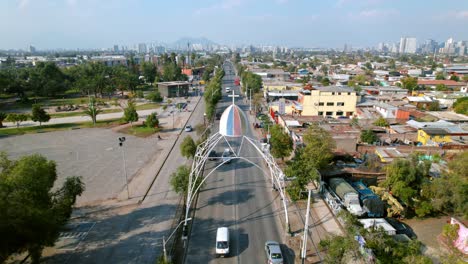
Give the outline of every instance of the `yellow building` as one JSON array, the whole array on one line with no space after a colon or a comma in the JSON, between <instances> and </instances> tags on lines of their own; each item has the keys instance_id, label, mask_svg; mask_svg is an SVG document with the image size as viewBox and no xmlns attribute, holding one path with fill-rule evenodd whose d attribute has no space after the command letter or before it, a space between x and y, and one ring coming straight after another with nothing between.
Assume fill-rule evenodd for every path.
<instances>
[{"instance_id":1,"label":"yellow building","mask_svg":"<svg viewBox=\"0 0 468 264\"><path fill-rule=\"evenodd\" d=\"M427 145L437 145L452 142L451 135L446 129L442 128L422 128L418 130L418 135L417 140L422 143L420 144Z\"/></svg>"},{"instance_id":2,"label":"yellow building","mask_svg":"<svg viewBox=\"0 0 468 264\"><path fill-rule=\"evenodd\" d=\"M344 116L350 118L355 115L356 108L356 104L360 98L352 88L337 86L328 86L326 87L319 87L312 90L305 90L299 93L298 99L291 108L293 112L305 116L326 116L337 117Z\"/></svg>"}]
</instances>

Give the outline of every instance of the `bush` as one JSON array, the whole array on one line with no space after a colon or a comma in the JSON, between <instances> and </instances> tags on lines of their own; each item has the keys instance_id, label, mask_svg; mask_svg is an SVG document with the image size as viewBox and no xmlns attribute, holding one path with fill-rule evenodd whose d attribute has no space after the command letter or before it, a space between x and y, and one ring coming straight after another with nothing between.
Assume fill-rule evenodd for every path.
<instances>
[{"instance_id":1,"label":"bush","mask_svg":"<svg viewBox=\"0 0 468 264\"><path fill-rule=\"evenodd\" d=\"M161 95L159 91L157 91L149 93L146 97L146 99L151 101L154 102L161 102L163 101L163 97Z\"/></svg>"},{"instance_id":2,"label":"bush","mask_svg":"<svg viewBox=\"0 0 468 264\"><path fill-rule=\"evenodd\" d=\"M147 127L152 128L158 128L159 126L159 121L156 113L152 113L146 118L146 122L145 123Z\"/></svg>"}]
</instances>

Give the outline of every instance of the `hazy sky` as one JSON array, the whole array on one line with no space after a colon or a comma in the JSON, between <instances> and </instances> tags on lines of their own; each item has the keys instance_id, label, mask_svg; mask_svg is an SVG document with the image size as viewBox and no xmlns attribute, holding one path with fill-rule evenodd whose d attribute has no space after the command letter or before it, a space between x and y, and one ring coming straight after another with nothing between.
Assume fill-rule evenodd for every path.
<instances>
[{"instance_id":1,"label":"hazy sky","mask_svg":"<svg viewBox=\"0 0 468 264\"><path fill-rule=\"evenodd\" d=\"M181 37L205 37L221 44L266 44L311 47L343 47L344 42L359 47L375 46L379 42L397 42L401 36L415 36L420 41L429 38L444 42L449 36L457 40L468 40L468 0L273 0L0 0L0 49L19 48L25 49L31 44L39 49L60 48L101 48L110 47L115 44L128 45L143 42L172 42Z\"/></svg>"}]
</instances>

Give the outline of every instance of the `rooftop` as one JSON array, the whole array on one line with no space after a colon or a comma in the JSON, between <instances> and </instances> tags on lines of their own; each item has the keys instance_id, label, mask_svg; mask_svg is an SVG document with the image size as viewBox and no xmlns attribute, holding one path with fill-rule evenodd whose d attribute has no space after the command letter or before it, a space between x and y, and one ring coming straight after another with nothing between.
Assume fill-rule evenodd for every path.
<instances>
[{"instance_id":1,"label":"rooftop","mask_svg":"<svg viewBox=\"0 0 468 264\"><path fill-rule=\"evenodd\" d=\"M418 85L436 85L441 84L449 86L461 86L465 85L465 83L457 82L453 80L418 80Z\"/></svg>"},{"instance_id":2,"label":"rooftop","mask_svg":"<svg viewBox=\"0 0 468 264\"><path fill-rule=\"evenodd\" d=\"M327 86L323 87L314 87L315 90L318 90L324 92L354 92L354 89L347 86Z\"/></svg>"}]
</instances>

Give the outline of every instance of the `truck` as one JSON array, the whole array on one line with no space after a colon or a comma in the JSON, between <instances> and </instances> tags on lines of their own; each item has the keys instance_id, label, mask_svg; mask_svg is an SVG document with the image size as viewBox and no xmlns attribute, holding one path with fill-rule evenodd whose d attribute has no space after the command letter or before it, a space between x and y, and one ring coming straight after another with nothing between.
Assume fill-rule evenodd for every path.
<instances>
[{"instance_id":1,"label":"truck","mask_svg":"<svg viewBox=\"0 0 468 264\"><path fill-rule=\"evenodd\" d=\"M342 178L331 178L328 182L331 191L338 196L342 203L348 211L352 214L357 216L361 216L365 213L360 204L359 194L347 181Z\"/></svg>"},{"instance_id":2,"label":"truck","mask_svg":"<svg viewBox=\"0 0 468 264\"><path fill-rule=\"evenodd\" d=\"M375 194L372 190L368 188L366 184L360 180L351 183L352 187L358 191L361 204L364 210L368 217L375 218L380 218L384 216L384 204L378 195Z\"/></svg>"}]
</instances>

